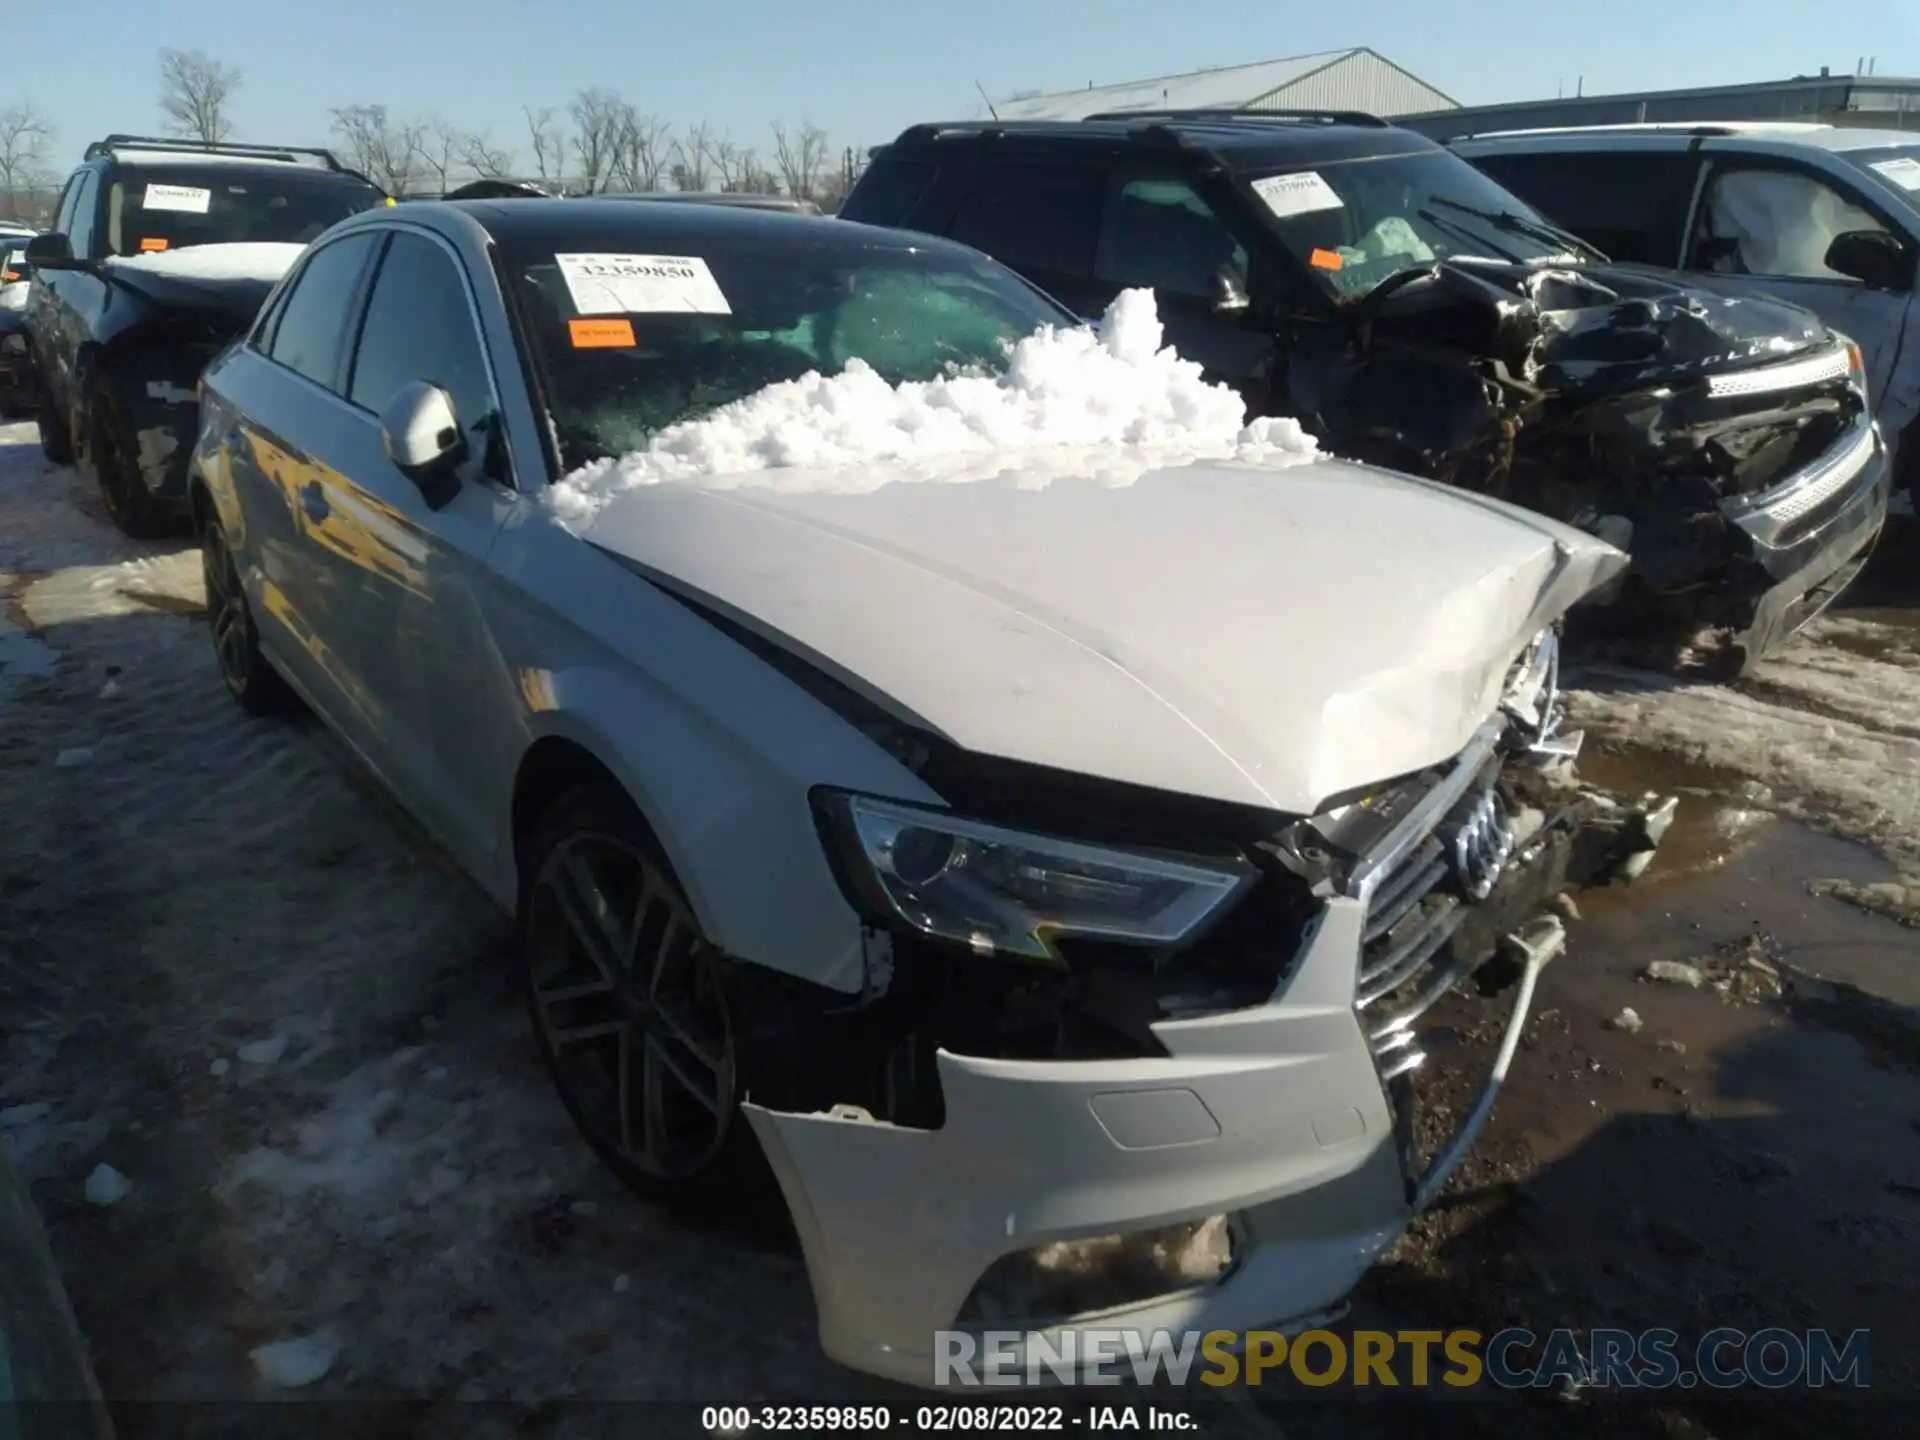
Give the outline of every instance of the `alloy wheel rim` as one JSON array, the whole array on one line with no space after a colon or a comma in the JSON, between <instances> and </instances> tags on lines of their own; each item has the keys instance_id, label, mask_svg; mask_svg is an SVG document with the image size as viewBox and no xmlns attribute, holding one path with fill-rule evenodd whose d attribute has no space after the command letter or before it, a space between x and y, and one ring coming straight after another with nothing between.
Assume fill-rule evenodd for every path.
<instances>
[{"instance_id":1,"label":"alloy wheel rim","mask_svg":"<svg viewBox=\"0 0 1920 1440\"><path fill-rule=\"evenodd\" d=\"M719 1154L734 1122L735 1042L718 966L683 900L650 858L616 837L584 834L568 838L551 854L536 880L529 917L531 990L536 1023L577 1114L601 1142L646 1175L673 1181L699 1172Z\"/></svg>"},{"instance_id":2,"label":"alloy wheel rim","mask_svg":"<svg viewBox=\"0 0 1920 1440\"><path fill-rule=\"evenodd\" d=\"M203 578L206 590L208 615L212 630L217 659L224 681L236 692L245 688L246 665L245 661L250 622L229 552L217 530L209 528L203 542Z\"/></svg>"}]
</instances>

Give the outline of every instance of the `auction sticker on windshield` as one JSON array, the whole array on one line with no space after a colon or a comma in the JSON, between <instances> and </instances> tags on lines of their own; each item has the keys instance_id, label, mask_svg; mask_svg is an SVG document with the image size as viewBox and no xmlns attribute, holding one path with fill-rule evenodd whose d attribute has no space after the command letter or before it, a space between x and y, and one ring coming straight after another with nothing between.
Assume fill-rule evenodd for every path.
<instances>
[{"instance_id":1,"label":"auction sticker on windshield","mask_svg":"<svg viewBox=\"0 0 1920 1440\"><path fill-rule=\"evenodd\" d=\"M1911 191L1920 190L1920 158L1910 157L1902 157L1891 160L1873 163L1871 168L1902 188Z\"/></svg>"},{"instance_id":2,"label":"auction sticker on windshield","mask_svg":"<svg viewBox=\"0 0 1920 1440\"><path fill-rule=\"evenodd\" d=\"M143 208L150 211L171 211L204 214L209 211L212 196L209 189L175 185L151 183L146 186L142 202Z\"/></svg>"},{"instance_id":3,"label":"auction sticker on windshield","mask_svg":"<svg viewBox=\"0 0 1920 1440\"><path fill-rule=\"evenodd\" d=\"M730 305L703 258L686 256L593 253L589 254L557 254L554 258L579 313L584 316L619 314L682 313L730 315Z\"/></svg>"},{"instance_id":4,"label":"auction sticker on windshield","mask_svg":"<svg viewBox=\"0 0 1920 1440\"><path fill-rule=\"evenodd\" d=\"M1317 172L1308 171L1260 178L1252 182L1253 189L1276 216L1285 217L1344 208L1344 202L1339 195Z\"/></svg>"}]
</instances>

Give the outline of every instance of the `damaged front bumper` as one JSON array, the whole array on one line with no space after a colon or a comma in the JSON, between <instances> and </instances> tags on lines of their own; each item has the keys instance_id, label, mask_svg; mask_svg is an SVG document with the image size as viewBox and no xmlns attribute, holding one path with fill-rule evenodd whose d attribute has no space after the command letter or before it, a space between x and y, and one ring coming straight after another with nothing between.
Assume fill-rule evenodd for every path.
<instances>
[{"instance_id":1,"label":"damaged front bumper","mask_svg":"<svg viewBox=\"0 0 1920 1440\"><path fill-rule=\"evenodd\" d=\"M199 405L198 374L206 346L193 350L184 366L171 350L119 359L112 374L118 403L127 428L129 451L136 463L140 481L158 503L185 512L189 504L188 491L189 464L198 436Z\"/></svg>"},{"instance_id":2,"label":"damaged front bumper","mask_svg":"<svg viewBox=\"0 0 1920 1440\"><path fill-rule=\"evenodd\" d=\"M1885 522L1893 470L1886 444L1871 417L1863 414L1814 462L1767 491L1722 502L1725 517L1743 536L1752 558L1768 582L1739 641L1748 660L1757 660L1780 648L1832 601L1863 567Z\"/></svg>"},{"instance_id":3,"label":"damaged front bumper","mask_svg":"<svg viewBox=\"0 0 1920 1440\"><path fill-rule=\"evenodd\" d=\"M1322 898L1287 974L1265 1005L1160 1020L1151 1027L1165 1055L1073 1061L992 1059L937 1052L945 1121L935 1130L885 1123L849 1106L805 1114L744 1107L788 1201L806 1258L826 1353L849 1366L917 1385L939 1384L944 1345L935 1333L1021 1335L1009 1374L1059 1375L1062 1355L1087 1356L1088 1331L1131 1332L1145 1348L1156 1332L1307 1328L1337 1310L1368 1268L1446 1184L1491 1110L1526 1019L1538 973L1565 945L1560 923L1542 912L1561 889L1639 873L1672 816L1672 803L1631 807L1573 786L1563 773L1515 788L1500 755L1505 719L1490 725ZM1421 1153L1414 1116L1422 1017L1463 979L1494 974L1514 987L1503 1045L1464 1124L1430 1156ZM1103 1258L1128 1257L1105 1285L1083 1271Z\"/></svg>"}]
</instances>

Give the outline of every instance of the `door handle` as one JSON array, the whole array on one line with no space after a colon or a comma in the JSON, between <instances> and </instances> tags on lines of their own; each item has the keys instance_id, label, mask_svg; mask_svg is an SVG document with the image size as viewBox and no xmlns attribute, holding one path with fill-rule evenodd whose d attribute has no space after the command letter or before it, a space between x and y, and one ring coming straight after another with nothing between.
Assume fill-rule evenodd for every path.
<instances>
[{"instance_id":1,"label":"door handle","mask_svg":"<svg viewBox=\"0 0 1920 1440\"><path fill-rule=\"evenodd\" d=\"M325 520L330 515L330 506L319 482L313 481L301 487L299 492L302 509L309 518L317 522Z\"/></svg>"}]
</instances>

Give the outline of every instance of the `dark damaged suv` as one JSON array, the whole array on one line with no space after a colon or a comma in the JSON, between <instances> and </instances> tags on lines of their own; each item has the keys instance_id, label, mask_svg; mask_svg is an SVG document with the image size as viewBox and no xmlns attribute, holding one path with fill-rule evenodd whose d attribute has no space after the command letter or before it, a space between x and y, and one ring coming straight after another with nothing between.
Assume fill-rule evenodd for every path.
<instances>
[{"instance_id":1,"label":"dark damaged suv","mask_svg":"<svg viewBox=\"0 0 1920 1440\"><path fill-rule=\"evenodd\" d=\"M216 353L249 326L270 289L313 237L348 215L388 202L384 192L322 150L222 145L115 135L91 145L62 193L52 231L31 240L24 255L33 271L25 324L38 375L42 448L59 464L84 454L93 465L115 524L130 534L151 533L185 511L187 462L196 437L198 376Z\"/></svg>"},{"instance_id":2,"label":"dark damaged suv","mask_svg":"<svg viewBox=\"0 0 1920 1440\"><path fill-rule=\"evenodd\" d=\"M1336 455L1424 475L1515 502L1601 535L1631 552L1634 564L1605 613L1723 663L1749 662L1777 647L1840 590L1865 561L1885 518L1889 466L1869 409L1858 348L1801 309L1765 299L1730 299L1690 289L1656 269L1615 265L1431 140L1363 114L1163 111L1104 115L1080 121L917 125L878 152L841 212L848 219L936 233L986 250L1088 318L1130 286L1155 289L1169 344L1245 395L1252 412L1296 416Z\"/></svg>"}]
</instances>

